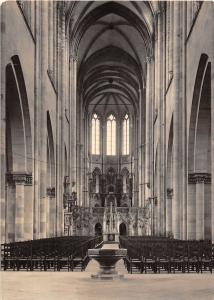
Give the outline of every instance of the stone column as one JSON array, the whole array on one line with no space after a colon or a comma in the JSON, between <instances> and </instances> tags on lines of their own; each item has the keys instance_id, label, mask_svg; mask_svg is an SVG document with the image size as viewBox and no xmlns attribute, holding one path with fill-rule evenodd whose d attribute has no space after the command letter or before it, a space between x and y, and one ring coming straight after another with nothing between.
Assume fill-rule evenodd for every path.
<instances>
[{"instance_id":1,"label":"stone column","mask_svg":"<svg viewBox=\"0 0 214 300\"><path fill-rule=\"evenodd\" d=\"M201 240L199 239L204 239L204 182L203 178L198 177L197 179L196 186L196 198L195 196L196 204L196 239Z\"/></svg>"},{"instance_id":2,"label":"stone column","mask_svg":"<svg viewBox=\"0 0 214 300\"><path fill-rule=\"evenodd\" d=\"M172 233L172 210L173 194L173 189L167 189L167 193L166 206L166 234L168 234Z\"/></svg>"},{"instance_id":3,"label":"stone column","mask_svg":"<svg viewBox=\"0 0 214 300\"><path fill-rule=\"evenodd\" d=\"M174 2L174 42L173 65L173 75L174 101L173 124L173 188L174 192L173 207L173 218L172 222L173 230L174 237L178 239L182 237L182 207L184 190L183 181L184 172L183 141L184 133L182 119L183 98L182 91L182 75L183 77L182 68L182 28L181 24L182 16L182 2Z\"/></svg>"},{"instance_id":4,"label":"stone column","mask_svg":"<svg viewBox=\"0 0 214 300\"><path fill-rule=\"evenodd\" d=\"M196 201L195 197L196 193L196 186L195 181L194 174L189 174L188 179L188 194L187 213L187 239L189 240L196 239Z\"/></svg>"},{"instance_id":5,"label":"stone column","mask_svg":"<svg viewBox=\"0 0 214 300\"><path fill-rule=\"evenodd\" d=\"M77 85L76 87L76 117L76 133L77 137L76 144L77 142L77 147L76 156L77 154L76 163L76 189L78 202L81 207L82 205L82 184L81 180L82 168L82 146L81 141L82 143L82 110L81 108L82 106L80 102L81 102L81 98L78 92Z\"/></svg>"},{"instance_id":6,"label":"stone column","mask_svg":"<svg viewBox=\"0 0 214 300\"><path fill-rule=\"evenodd\" d=\"M186 92L187 72L186 68L187 64L186 59L187 61L186 52L186 47L187 25L186 15L187 9L187 2L183 2L182 5L182 20L181 18L182 24L182 49L181 53L182 61L182 83L181 90L182 96L181 94L182 104L182 111L181 115L182 121L182 139L181 137L182 143L182 154L181 152L182 158L182 171L181 169L182 175L181 173L183 191L182 204L182 208L181 213L182 217L181 224L181 229L182 233L181 238L185 240L187 239L187 196L188 178L187 163L188 165L187 144L188 144L187 139L188 141L187 134L187 105Z\"/></svg>"},{"instance_id":7,"label":"stone column","mask_svg":"<svg viewBox=\"0 0 214 300\"><path fill-rule=\"evenodd\" d=\"M46 237L50 237L51 222L50 217L50 202L51 200L48 194L48 190L47 188L46 204Z\"/></svg>"},{"instance_id":8,"label":"stone column","mask_svg":"<svg viewBox=\"0 0 214 300\"><path fill-rule=\"evenodd\" d=\"M89 170L88 156L89 142L88 144L89 132L88 119L86 116L84 119L84 171L84 206L89 206L89 180L88 176Z\"/></svg>"},{"instance_id":9,"label":"stone column","mask_svg":"<svg viewBox=\"0 0 214 300\"><path fill-rule=\"evenodd\" d=\"M64 128L65 110L66 84L66 48L65 25L65 3L60 2L58 6L58 14L59 20L58 25L58 87L57 110L57 154L56 152L57 162L56 167L57 171L56 172L57 176L56 181L57 185L56 194L56 234L59 236L63 234L64 230L63 231L64 226L63 201L63 195L64 171Z\"/></svg>"},{"instance_id":10,"label":"stone column","mask_svg":"<svg viewBox=\"0 0 214 300\"><path fill-rule=\"evenodd\" d=\"M213 231L212 224L212 199L211 180L211 174L209 173L207 173L204 182L204 238L207 239L212 239L212 229Z\"/></svg>"},{"instance_id":11,"label":"stone column","mask_svg":"<svg viewBox=\"0 0 214 300\"><path fill-rule=\"evenodd\" d=\"M144 200L144 196L142 193L141 200L140 204L139 202L139 186L138 165L138 161L139 157L138 156L139 154L138 147L136 147L133 152L132 161L131 166L132 164L132 172L131 172L133 175L133 185L132 202L134 206L141 206ZM133 141L133 145L135 145L139 146L137 138L139 133L138 134L139 124L139 120L137 119L135 119L134 130L135 141Z\"/></svg>"},{"instance_id":12,"label":"stone column","mask_svg":"<svg viewBox=\"0 0 214 300\"><path fill-rule=\"evenodd\" d=\"M85 206L84 199L84 174L85 170L84 161L84 146L82 143L80 146L80 152L81 150L80 156L81 154L80 159L80 176L81 174L80 179L80 193L81 205Z\"/></svg>"},{"instance_id":13,"label":"stone column","mask_svg":"<svg viewBox=\"0 0 214 300\"><path fill-rule=\"evenodd\" d=\"M169 40L169 53L168 70L169 74L168 75L168 79L171 80L173 73L173 41L173 31L174 15L174 2L172 1L173 2L168 2L169 6L170 21L170 25Z\"/></svg>"},{"instance_id":14,"label":"stone column","mask_svg":"<svg viewBox=\"0 0 214 300\"><path fill-rule=\"evenodd\" d=\"M51 187L47 189L47 197L48 205L47 205L49 209L47 211L47 233L49 237L51 237L55 236L56 216L56 201L55 188L53 187Z\"/></svg>"},{"instance_id":15,"label":"stone column","mask_svg":"<svg viewBox=\"0 0 214 300\"><path fill-rule=\"evenodd\" d=\"M36 40L35 51L35 65L34 82L35 86L34 99L34 103L35 107L34 112L34 149L33 179L33 183L34 191L33 198L34 196L33 218L33 238L35 239L39 238L39 205L40 189L39 180L40 182L39 171L39 148L40 140L39 142L40 126L40 70L40 38L41 26L40 22L36 22L35 27L36 37L35 35ZM35 19L40 21L41 10L40 8L41 2L35 1Z\"/></svg>"},{"instance_id":16,"label":"stone column","mask_svg":"<svg viewBox=\"0 0 214 300\"><path fill-rule=\"evenodd\" d=\"M47 96L46 92L47 84L47 79L48 57L48 2L41 2L41 16L40 49L40 79L39 83L40 87L40 97L39 101L40 107L40 122L38 131L39 137L39 161L40 167L39 165L40 175L40 204L39 202L40 210L40 238L46 238L46 200L47 202L46 193L46 189L47 167L46 161L47 157L47 110L46 106Z\"/></svg>"},{"instance_id":17,"label":"stone column","mask_svg":"<svg viewBox=\"0 0 214 300\"><path fill-rule=\"evenodd\" d=\"M53 72L53 37L54 33L53 20L53 1L51 0L52 1L48 1L48 41L49 45L48 50L48 69L51 74L50 74L52 78Z\"/></svg>"},{"instance_id":18,"label":"stone column","mask_svg":"<svg viewBox=\"0 0 214 300\"><path fill-rule=\"evenodd\" d=\"M142 100L142 96L141 89L139 89L139 125L138 123L139 131L138 129L139 137L139 145L138 158L139 156L138 163L138 178L139 188L138 203L139 207L142 207L143 189L143 181L142 177L143 169L142 160L143 146L142 134L143 126L142 122L143 116L143 110L142 105L143 107ZM138 143L136 139L135 141L137 143ZM131 143L130 144L131 146Z\"/></svg>"},{"instance_id":19,"label":"stone column","mask_svg":"<svg viewBox=\"0 0 214 300\"><path fill-rule=\"evenodd\" d=\"M145 125L146 129L145 150L145 200L148 200L149 197L151 197L151 169L152 165L151 164L152 144L152 125L153 127L152 120L152 112L153 114L152 107L152 80L153 82L152 73L152 57L150 56L148 57L147 58L147 69L146 90L146 104Z\"/></svg>"},{"instance_id":20,"label":"stone column","mask_svg":"<svg viewBox=\"0 0 214 300\"><path fill-rule=\"evenodd\" d=\"M211 217L211 212L209 212L209 203L210 203L209 199L210 193L207 194L207 187L211 182L211 175L207 173L192 173L188 175L189 186L188 219L188 238L196 239L200 240L205 238L206 232L208 233L206 238L210 238L209 233L209 228L207 232L207 226L206 225L210 223Z\"/></svg>"},{"instance_id":21,"label":"stone column","mask_svg":"<svg viewBox=\"0 0 214 300\"><path fill-rule=\"evenodd\" d=\"M7 232L7 237L8 241L19 241L23 240L27 238L32 239L32 233L30 230L30 236L25 234L25 224L26 220L25 209L25 189L27 186L32 184L32 175L29 175L24 173L15 173L7 175L7 228L6 226ZM32 211L29 210L29 215L32 221ZM32 224L29 224L30 229L32 229ZM29 203L30 201L32 199L29 199Z\"/></svg>"},{"instance_id":22,"label":"stone column","mask_svg":"<svg viewBox=\"0 0 214 300\"><path fill-rule=\"evenodd\" d=\"M160 4L160 9L157 13L157 44L156 42L157 47L156 52L157 50L157 62L154 63L157 64L157 79L156 83L157 89L156 87L157 109L157 128L158 142L157 165L157 194L158 200L157 209L158 217L157 215L158 226L158 230L160 235L165 235L165 122L164 118L165 114L165 102L164 93L165 89L164 80L165 75L164 62L164 39L165 27L164 29L165 11L163 5Z\"/></svg>"},{"instance_id":23,"label":"stone column","mask_svg":"<svg viewBox=\"0 0 214 300\"><path fill-rule=\"evenodd\" d=\"M35 2L36 20L36 35L35 58L35 100L34 118L35 122L34 131L34 184L33 183L34 189L34 227L33 232L34 238L46 237L46 207L45 209L46 201L46 169L47 137L46 102L46 86L48 62L48 11L47 2Z\"/></svg>"},{"instance_id":24,"label":"stone column","mask_svg":"<svg viewBox=\"0 0 214 300\"><path fill-rule=\"evenodd\" d=\"M15 240L15 208L16 190L15 183L14 185L13 181L9 180L8 176L7 176L6 195L6 200L5 198L6 204L6 220L5 218L6 225L5 230L6 228L5 237L5 241L7 242L11 242Z\"/></svg>"},{"instance_id":25,"label":"stone column","mask_svg":"<svg viewBox=\"0 0 214 300\"><path fill-rule=\"evenodd\" d=\"M33 239L33 197L32 178L32 174L27 173L26 176L24 190L24 240L29 240Z\"/></svg>"},{"instance_id":26,"label":"stone column","mask_svg":"<svg viewBox=\"0 0 214 300\"><path fill-rule=\"evenodd\" d=\"M72 190L76 192L76 183L77 177L76 179L77 159L77 153L76 149L77 145L76 134L76 123L77 119L76 114L76 81L77 71L76 67L77 63L76 59L74 57L70 56L70 88L71 86L70 95L70 149L71 155L70 170L70 174Z\"/></svg>"},{"instance_id":27,"label":"stone column","mask_svg":"<svg viewBox=\"0 0 214 300\"><path fill-rule=\"evenodd\" d=\"M20 241L24 239L24 183L20 181L17 181L15 182L16 186L16 195L15 214L15 239L16 241Z\"/></svg>"}]
</instances>

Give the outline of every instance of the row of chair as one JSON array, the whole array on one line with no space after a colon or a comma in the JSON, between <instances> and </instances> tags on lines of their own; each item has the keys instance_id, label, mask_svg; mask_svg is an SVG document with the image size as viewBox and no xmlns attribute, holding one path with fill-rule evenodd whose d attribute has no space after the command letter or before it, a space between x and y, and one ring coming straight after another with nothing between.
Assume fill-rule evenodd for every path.
<instances>
[{"instance_id":1,"label":"row of chair","mask_svg":"<svg viewBox=\"0 0 214 300\"><path fill-rule=\"evenodd\" d=\"M181 272L185 273L186 272L190 273L191 272L198 272L196 273L208 271L212 273L213 266L212 264L212 260L208 258L188 257L175 257L177 258L169 257L150 257L132 258L127 256L124 260L127 269L130 274L137 272L142 273L146 273L150 272L155 273L165 272L170 273Z\"/></svg>"},{"instance_id":2,"label":"row of chair","mask_svg":"<svg viewBox=\"0 0 214 300\"><path fill-rule=\"evenodd\" d=\"M102 244L102 237L71 236L69 237L58 237L52 238L18 242L2 244L1 249L2 255L1 266L3 270L24 270L31 271L36 270L45 271L49 270L58 271L65 269L69 271L79 270L84 271L89 261L87 254L87 249L97 247Z\"/></svg>"},{"instance_id":3,"label":"row of chair","mask_svg":"<svg viewBox=\"0 0 214 300\"><path fill-rule=\"evenodd\" d=\"M184 272L203 272L208 271L212 273L214 267L213 250L214 248L211 241L186 241L155 237L124 237L120 236L120 246L127 249L127 255L124 261L127 268L128 272L133 273L133 272L148 273L148 272L159 273L164 271L169 273L173 272L174 273L179 271Z\"/></svg>"}]
</instances>

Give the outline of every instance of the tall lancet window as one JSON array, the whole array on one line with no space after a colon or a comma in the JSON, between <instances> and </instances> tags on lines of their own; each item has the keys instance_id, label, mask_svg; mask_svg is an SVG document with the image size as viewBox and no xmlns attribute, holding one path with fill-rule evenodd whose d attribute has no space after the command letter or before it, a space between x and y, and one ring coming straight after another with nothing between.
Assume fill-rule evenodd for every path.
<instances>
[{"instance_id":1,"label":"tall lancet window","mask_svg":"<svg viewBox=\"0 0 214 300\"><path fill-rule=\"evenodd\" d=\"M93 114L92 121L92 129L91 133L92 149L92 154L97 155L101 154L100 153L100 121L97 114Z\"/></svg>"},{"instance_id":2,"label":"tall lancet window","mask_svg":"<svg viewBox=\"0 0 214 300\"><path fill-rule=\"evenodd\" d=\"M123 120L123 136L122 134L123 138L123 155L128 155L129 153L129 116L126 114Z\"/></svg>"},{"instance_id":3,"label":"tall lancet window","mask_svg":"<svg viewBox=\"0 0 214 300\"><path fill-rule=\"evenodd\" d=\"M116 121L115 117L111 114L107 119L107 155L116 155Z\"/></svg>"}]
</instances>

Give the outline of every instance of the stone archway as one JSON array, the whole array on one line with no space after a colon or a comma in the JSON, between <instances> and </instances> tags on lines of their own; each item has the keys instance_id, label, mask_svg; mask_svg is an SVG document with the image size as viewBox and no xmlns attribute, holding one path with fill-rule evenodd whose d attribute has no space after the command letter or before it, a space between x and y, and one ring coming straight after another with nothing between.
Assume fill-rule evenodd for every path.
<instances>
[{"instance_id":1,"label":"stone archway","mask_svg":"<svg viewBox=\"0 0 214 300\"><path fill-rule=\"evenodd\" d=\"M207 55L202 53L200 60L196 77L195 85L194 89L192 106L189 130L188 159L188 239L211 239L211 181L211 64Z\"/></svg>"},{"instance_id":2,"label":"stone archway","mask_svg":"<svg viewBox=\"0 0 214 300\"><path fill-rule=\"evenodd\" d=\"M18 56L13 56L10 63L6 67L6 218L5 222L6 228L6 241L10 241L28 239L32 239L33 231L33 210L32 187L32 142L30 116L29 111L28 102L25 84L20 62Z\"/></svg>"}]
</instances>

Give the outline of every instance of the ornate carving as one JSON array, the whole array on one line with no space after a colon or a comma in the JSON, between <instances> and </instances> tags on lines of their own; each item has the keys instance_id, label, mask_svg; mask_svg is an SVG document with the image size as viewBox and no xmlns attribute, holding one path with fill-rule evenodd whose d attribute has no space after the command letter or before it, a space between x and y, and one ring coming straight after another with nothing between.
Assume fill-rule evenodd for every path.
<instances>
[{"instance_id":1,"label":"ornate carving","mask_svg":"<svg viewBox=\"0 0 214 300\"><path fill-rule=\"evenodd\" d=\"M173 195L173 189L171 188L167 188L167 198L172 199Z\"/></svg>"},{"instance_id":2,"label":"ornate carving","mask_svg":"<svg viewBox=\"0 0 214 300\"><path fill-rule=\"evenodd\" d=\"M47 190L47 196L49 196L51 198L55 198L55 187L48 187Z\"/></svg>"},{"instance_id":3,"label":"ornate carving","mask_svg":"<svg viewBox=\"0 0 214 300\"><path fill-rule=\"evenodd\" d=\"M189 174L188 175L188 183L191 184L203 183L206 184L211 184L211 174L209 173L191 173Z\"/></svg>"}]
</instances>

